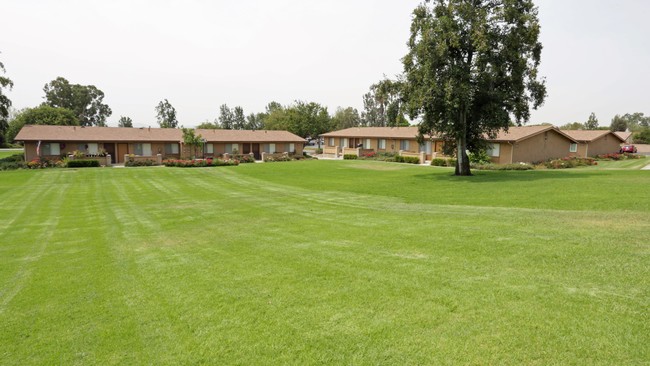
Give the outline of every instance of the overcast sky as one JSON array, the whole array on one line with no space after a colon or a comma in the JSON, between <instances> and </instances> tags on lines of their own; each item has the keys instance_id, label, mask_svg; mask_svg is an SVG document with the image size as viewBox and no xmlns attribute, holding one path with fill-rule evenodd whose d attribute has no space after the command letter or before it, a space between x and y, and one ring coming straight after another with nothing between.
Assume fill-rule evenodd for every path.
<instances>
[{"instance_id":1,"label":"overcast sky","mask_svg":"<svg viewBox=\"0 0 650 366\"><path fill-rule=\"evenodd\" d=\"M94 85L106 93L105 102L114 110L108 125L116 125L120 116L130 116L136 126L156 126L154 107L166 97L176 109L180 123L188 127L217 117L219 105L242 106L246 113L261 112L270 100L288 104L295 100L314 101L327 106L332 115L337 106L363 108L362 95L384 75L392 77L402 71L401 59L405 54L412 12L420 0L251 0L247 1L215 0L103 0L1 0L2 20L0 24L0 60L5 64L6 74L16 84L9 94L15 108L34 107L43 101L43 86L60 75L75 84ZM549 122L558 125L575 121L585 121L595 111L601 125L608 125L615 114L638 112L650 113L650 21L650 0L537 0L542 28L541 40L543 44L541 74L547 78L548 97L545 105L533 113L530 124Z\"/></svg>"}]
</instances>

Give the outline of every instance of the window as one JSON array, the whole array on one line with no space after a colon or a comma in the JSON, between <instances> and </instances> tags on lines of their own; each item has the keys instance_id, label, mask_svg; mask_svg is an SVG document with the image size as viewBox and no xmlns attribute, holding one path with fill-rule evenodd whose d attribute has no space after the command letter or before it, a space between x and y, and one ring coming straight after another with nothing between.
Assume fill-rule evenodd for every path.
<instances>
[{"instance_id":1,"label":"window","mask_svg":"<svg viewBox=\"0 0 650 366\"><path fill-rule=\"evenodd\" d=\"M328 140L328 146L336 146L333 144L335 144L334 140L336 140L332 137L331 136Z\"/></svg>"},{"instance_id":2,"label":"window","mask_svg":"<svg viewBox=\"0 0 650 366\"><path fill-rule=\"evenodd\" d=\"M144 156L152 156L151 145L150 143L143 143L141 144L135 144L135 155Z\"/></svg>"},{"instance_id":3,"label":"window","mask_svg":"<svg viewBox=\"0 0 650 366\"><path fill-rule=\"evenodd\" d=\"M98 153L98 144L96 143L89 143L88 146L88 154L91 155L97 155Z\"/></svg>"},{"instance_id":4,"label":"window","mask_svg":"<svg viewBox=\"0 0 650 366\"><path fill-rule=\"evenodd\" d=\"M419 152L423 152L427 154L431 154L432 152L432 145L431 141L427 141L424 143L419 145Z\"/></svg>"},{"instance_id":5,"label":"window","mask_svg":"<svg viewBox=\"0 0 650 366\"><path fill-rule=\"evenodd\" d=\"M349 147L349 142L348 138L343 138L342 140L341 138L341 143L342 147L346 148Z\"/></svg>"},{"instance_id":6,"label":"window","mask_svg":"<svg viewBox=\"0 0 650 366\"><path fill-rule=\"evenodd\" d=\"M570 146L570 152L573 153L577 152L577 144L575 143L571 143Z\"/></svg>"},{"instance_id":7,"label":"window","mask_svg":"<svg viewBox=\"0 0 650 366\"><path fill-rule=\"evenodd\" d=\"M179 145L175 143L168 143L170 144L165 144L165 153L168 154L178 154L179 152Z\"/></svg>"},{"instance_id":8,"label":"window","mask_svg":"<svg viewBox=\"0 0 650 366\"><path fill-rule=\"evenodd\" d=\"M286 151L290 153L295 153L295 145L294 143L290 143L286 145Z\"/></svg>"},{"instance_id":9,"label":"window","mask_svg":"<svg viewBox=\"0 0 650 366\"><path fill-rule=\"evenodd\" d=\"M275 153L276 149L275 148L275 144L273 143L269 143L271 144L264 144L264 152L267 153L271 153L271 154Z\"/></svg>"},{"instance_id":10,"label":"window","mask_svg":"<svg viewBox=\"0 0 650 366\"><path fill-rule=\"evenodd\" d=\"M237 144L226 144L225 147L225 152L229 154L238 154L239 152L239 145Z\"/></svg>"},{"instance_id":11,"label":"window","mask_svg":"<svg viewBox=\"0 0 650 366\"><path fill-rule=\"evenodd\" d=\"M500 155L500 144L496 143L493 143L489 145L486 152L491 157L499 157Z\"/></svg>"},{"instance_id":12,"label":"window","mask_svg":"<svg viewBox=\"0 0 650 366\"><path fill-rule=\"evenodd\" d=\"M407 140L401 140L400 143L400 150L406 151L409 150L409 141Z\"/></svg>"},{"instance_id":13,"label":"window","mask_svg":"<svg viewBox=\"0 0 650 366\"><path fill-rule=\"evenodd\" d=\"M45 143L47 144L43 144L43 149L42 149L44 157L45 156L56 156L60 155L60 147L58 143Z\"/></svg>"},{"instance_id":14,"label":"window","mask_svg":"<svg viewBox=\"0 0 650 366\"><path fill-rule=\"evenodd\" d=\"M371 140L369 139L365 139L364 142L364 149L371 149Z\"/></svg>"},{"instance_id":15,"label":"window","mask_svg":"<svg viewBox=\"0 0 650 366\"><path fill-rule=\"evenodd\" d=\"M386 140L384 139L380 139L378 142L378 149L386 149Z\"/></svg>"},{"instance_id":16,"label":"window","mask_svg":"<svg viewBox=\"0 0 650 366\"><path fill-rule=\"evenodd\" d=\"M206 153L209 154L214 154L214 144L208 143L205 144Z\"/></svg>"}]
</instances>

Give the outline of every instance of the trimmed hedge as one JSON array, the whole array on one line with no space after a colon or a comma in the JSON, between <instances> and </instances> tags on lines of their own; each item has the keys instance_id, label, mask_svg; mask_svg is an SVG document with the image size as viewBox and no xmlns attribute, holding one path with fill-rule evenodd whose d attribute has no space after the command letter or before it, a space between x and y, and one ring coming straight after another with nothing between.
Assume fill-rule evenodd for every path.
<instances>
[{"instance_id":1,"label":"trimmed hedge","mask_svg":"<svg viewBox=\"0 0 650 366\"><path fill-rule=\"evenodd\" d=\"M455 167L456 165L456 159L451 158L447 159L441 158L435 158L433 159L432 159L430 164L431 166L450 167Z\"/></svg>"},{"instance_id":2,"label":"trimmed hedge","mask_svg":"<svg viewBox=\"0 0 650 366\"><path fill-rule=\"evenodd\" d=\"M67 162L67 167L70 168L75 168L94 167L100 167L100 164L98 160L82 159L80 160L71 160Z\"/></svg>"},{"instance_id":3,"label":"trimmed hedge","mask_svg":"<svg viewBox=\"0 0 650 366\"><path fill-rule=\"evenodd\" d=\"M420 164L420 160L418 157L406 156L401 156L397 155L396 157L395 155L395 162L401 163L416 164Z\"/></svg>"},{"instance_id":4,"label":"trimmed hedge","mask_svg":"<svg viewBox=\"0 0 650 366\"><path fill-rule=\"evenodd\" d=\"M358 158L358 156L353 154L345 154L343 157L344 160L357 160Z\"/></svg>"},{"instance_id":5,"label":"trimmed hedge","mask_svg":"<svg viewBox=\"0 0 650 366\"><path fill-rule=\"evenodd\" d=\"M125 167L130 167L149 166L153 166L157 165L156 161L151 159L148 159L144 160L131 160L124 163Z\"/></svg>"}]
</instances>

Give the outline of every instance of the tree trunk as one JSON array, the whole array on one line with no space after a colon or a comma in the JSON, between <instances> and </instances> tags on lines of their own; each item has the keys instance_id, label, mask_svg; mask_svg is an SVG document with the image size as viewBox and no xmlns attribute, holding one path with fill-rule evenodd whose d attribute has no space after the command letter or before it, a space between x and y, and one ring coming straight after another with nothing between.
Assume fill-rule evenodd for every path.
<instances>
[{"instance_id":1,"label":"tree trunk","mask_svg":"<svg viewBox=\"0 0 650 366\"><path fill-rule=\"evenodd\" d=\"M455 172L455 175L460 176L471 176L470 166L469 159L466 152L467 148L466 127L466 117L465 112L461 112L460 116L462 129L460 136L457 140L457 160Z\"/></svg>"}]
</instances>

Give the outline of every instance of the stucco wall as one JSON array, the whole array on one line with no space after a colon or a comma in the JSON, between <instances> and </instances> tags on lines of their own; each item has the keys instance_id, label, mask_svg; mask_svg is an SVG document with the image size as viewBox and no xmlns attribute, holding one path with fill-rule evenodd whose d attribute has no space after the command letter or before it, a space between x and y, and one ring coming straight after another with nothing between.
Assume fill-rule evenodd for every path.
<instances>
[{"instance_id":1,"label":"stucco wall","mask_svg":"<svg viewBox=\"0 0 650 366\"><path fill-rule=\"evenodd\" d=\"M553 130L550 130L514 144L513 158L512 163L523 162L529 163L534 162L541 162L549 159L566 157L570 155L570 147L571 141L562 135Z\"/></svg>"}]
</instances>

